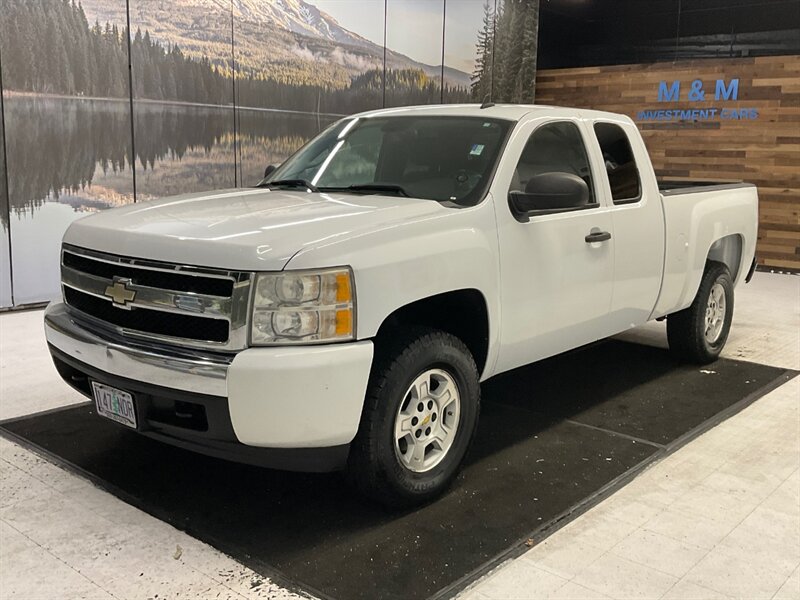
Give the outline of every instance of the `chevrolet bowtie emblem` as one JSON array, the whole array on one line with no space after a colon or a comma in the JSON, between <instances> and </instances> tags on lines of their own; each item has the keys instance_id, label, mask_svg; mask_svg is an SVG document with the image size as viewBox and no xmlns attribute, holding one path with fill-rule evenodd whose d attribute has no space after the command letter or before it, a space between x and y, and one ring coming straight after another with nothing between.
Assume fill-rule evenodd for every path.
<instances>
[{"instance_id":1,"label":"chevrolet bowtie emblem","mask_svg":"<svg viewBox=\"0 0 800 600\"><path fill-rule=\"evenodd\" d=\"M115 277L113 285L107 286L104 293L106 296L112 299L114 305L124 308L128 308L128 303L133 302L136 296L136 291L129 289L128 285L131 284L131 280L126 278L121 278Z\"/></svg>"}]
</instances>

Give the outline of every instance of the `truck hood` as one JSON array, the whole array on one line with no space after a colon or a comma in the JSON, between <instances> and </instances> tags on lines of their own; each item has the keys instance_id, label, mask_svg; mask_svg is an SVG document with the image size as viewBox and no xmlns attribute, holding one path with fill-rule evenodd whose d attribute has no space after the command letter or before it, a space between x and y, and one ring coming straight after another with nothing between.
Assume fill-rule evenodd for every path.
<instances>
[{"instance_id":1,"label":"truck hood","mask_svg":"<svg viewBox=\"0 0 800 600\"><path fill-rule=\"evenodd\" d=\"M320 243L379 229L397 227L436 216L451 210L434 201L388 196L279 191L263 189L235 189L209 193L189 194L161 200L134 204L101 212L75 221L66 232L64 241L72 245L118 255L184 264L247 271L281 270L297 252Z\"/></svg>"}]
</instances>

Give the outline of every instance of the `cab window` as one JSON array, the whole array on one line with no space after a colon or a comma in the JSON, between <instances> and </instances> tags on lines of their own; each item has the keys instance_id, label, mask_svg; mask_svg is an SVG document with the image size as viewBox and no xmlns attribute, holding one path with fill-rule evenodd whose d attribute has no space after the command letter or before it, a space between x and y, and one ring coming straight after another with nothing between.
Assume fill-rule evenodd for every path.
<instances>
[{"instance_id":1,"label":"cab window","mask_svg":"<svg viewBox=\"0 0 800 600\"><path fill-rule=\"evenodd\" d=\"M303 180L309 182L321 191L354 194L392 193L399 196L426 199L466 206L475 205L484 198L507 137L514 124L511 120L469 116L414 115L407 116L375 116L346 119L328 129L302 149L271 174L267 183L285 180Z\"/></svg>"},{"instance_id":2,"label":"cab window","mask_svg":"<svg viewBox=\"0 0 800 600\"><path fill-rule=\"evenodd\" d=\"M518 197L538 194L537 184L541 184L543 177L553 176L584 181L589 192L570 197L570 206L561 206L560 210L572 210L596 206L593 181L587 153L580 131L575 123L567 121L549 123L538 127L531 135L523 151L514 173L509 192Z\"/></svg>"},{"instance_id":3,"label":"cab window","mask_svg":"<svg viewBox=\"0 0 800 600\"><path fill-rule=\"evenodd\" d=\"M614 204L619 204L638 201L641 196L641 185L639 173L629 139L623 128L615 124L598 122L593 126L602 152Z\"/></svg>"}]
</instances>

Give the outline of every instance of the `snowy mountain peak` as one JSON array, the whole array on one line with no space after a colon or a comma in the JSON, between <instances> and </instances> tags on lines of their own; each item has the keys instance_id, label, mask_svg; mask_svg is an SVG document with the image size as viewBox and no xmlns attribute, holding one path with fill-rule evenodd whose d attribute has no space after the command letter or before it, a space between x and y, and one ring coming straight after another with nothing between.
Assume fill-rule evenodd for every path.
<instances>
[{"instance_id":1,"label":"snowy mountain peak","mask_svg":"<svg viewBox=\"0 0 800 600\"><path fill-rule=\"evenodd\" d=\"M320 37L341 44L346 44L360 46L368 46L373 45L368 40L344 28L331 16L320 10L315 6L302 0L233 0L234 16L251 22L268 25L274 25L297 34L315 37Z\"/></svg>"}]
</instances>

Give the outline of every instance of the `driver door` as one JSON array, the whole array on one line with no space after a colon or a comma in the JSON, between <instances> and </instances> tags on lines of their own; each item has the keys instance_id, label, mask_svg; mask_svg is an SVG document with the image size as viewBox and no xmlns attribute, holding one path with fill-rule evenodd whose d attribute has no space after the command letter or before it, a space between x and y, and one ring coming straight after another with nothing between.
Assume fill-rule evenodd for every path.
<instances>
[{"instance_id":1,"label":"driver door","mask_svg":"<svg viewBox=\"0 0 800 600\"><path fill-rule=\"evenodd\" d=\"M613 292L614 245L612 216L604 198L599 192L597 157L587 151L587 126L578 119L539 119L521 125L512 137L492 188L499 232L501 283L501 342L496 371L500 372L560 353L609 335L609 314ZM568 173L583 178L589 189L589 201L579 206L515 215L507 199L510 191L524 192L531 177L552 172Z\"/></svg>"}]
</instances>

